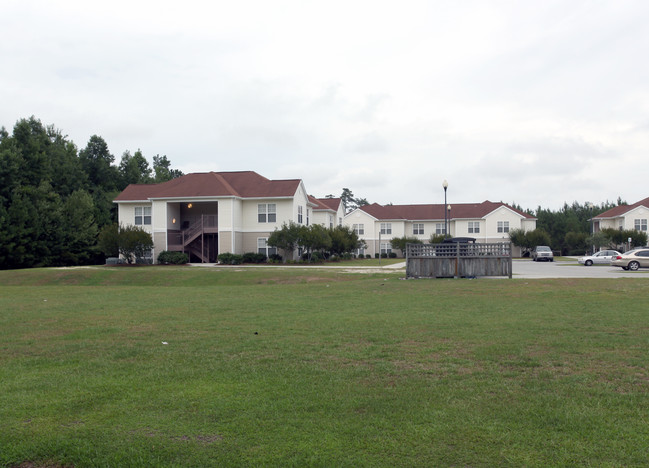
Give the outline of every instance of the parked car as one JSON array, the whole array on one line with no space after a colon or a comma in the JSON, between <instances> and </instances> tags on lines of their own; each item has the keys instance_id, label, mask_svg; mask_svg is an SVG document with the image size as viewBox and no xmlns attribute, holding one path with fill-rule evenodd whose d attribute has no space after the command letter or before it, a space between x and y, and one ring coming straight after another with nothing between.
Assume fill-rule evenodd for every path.
<instances>
[{"instance_id":1,"label":"parked car","mask_svg":"<svg viewBox=\"0 0 649 468\"><path fill-rule=\"evenodd\" d=\"M630 270L635 271L642 267L649 268L649 247L644 248L637 248L619 255L612 260L611 265L620 267L624 270Z\"/></svg>"},{"instance_id":2,"label":"parked car","mask_svg":"<svg viewBox=\"0 0 649 468\"><path fill-rule=\"evenodd\" d=\"M620 252L613 250L603 250L594 254L578 258L578 262L586 266L590 266L594 264L610 264L613 259L621 254Z\"/></svg>"},{"instance_id":3,"label":"parked car","mask_svg":"<svg viewBox=\"0 0 649 468\"><path fill-rule=\"evenodd\" d=\"M552 251L549 246L536 246L532 252L531 256L533 261L549 261L553 262L553 255Z\"/></svg>"}]
</instances>

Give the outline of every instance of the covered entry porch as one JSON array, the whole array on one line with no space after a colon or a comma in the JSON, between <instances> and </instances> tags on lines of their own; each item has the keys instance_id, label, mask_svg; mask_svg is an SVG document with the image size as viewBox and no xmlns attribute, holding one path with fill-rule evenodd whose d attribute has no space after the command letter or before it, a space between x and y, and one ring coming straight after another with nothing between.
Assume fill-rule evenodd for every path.
<instances>
[{"instance_id":1,"label":"covered entry porch","mask_svg":"<svg viewBox=\"0 0 649 468\"><path fill-rule=\"evenodd\" d=\"M190 262L211 263L216 262L218 255L218 202L189 202L167 203L168 226L167 233L167 249L171 251L180 251L189 255Z\"/></svg>"}]
</instances>

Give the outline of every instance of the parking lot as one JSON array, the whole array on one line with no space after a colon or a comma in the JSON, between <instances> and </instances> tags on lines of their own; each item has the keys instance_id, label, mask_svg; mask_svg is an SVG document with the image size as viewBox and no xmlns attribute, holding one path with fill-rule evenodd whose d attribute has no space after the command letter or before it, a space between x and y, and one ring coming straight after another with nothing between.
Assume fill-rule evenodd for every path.
<instances>
[{"instance_id":1,"label":"parking lot","mask_svg":"<svg viewBox=\"0 0 649 468\"><path fill-rule=\"evenodd\" d=\"M636 272L625 271L618 267L614 267L606 265L591 266L587 267L578 263L576 258L573 260L565 261L543 262L534 262L528 259L513 259L513 278L618 278L645 278L649 279L649 269L641 269Z\"/></svg>"}]
</instances>

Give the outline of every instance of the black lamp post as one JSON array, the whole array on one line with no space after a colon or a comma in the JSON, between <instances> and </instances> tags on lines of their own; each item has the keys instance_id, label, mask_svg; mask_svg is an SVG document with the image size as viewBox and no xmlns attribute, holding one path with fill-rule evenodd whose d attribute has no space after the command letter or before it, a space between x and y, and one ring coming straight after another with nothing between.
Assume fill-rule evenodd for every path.
<instances>
[{"instance_id":1,"label":"black lamp post","mask_svg":"<svg viewBox=\"0 0 649 468\"><path fill-rule=\"evenodd\" d=\"M449 230L450 230L451 212L451 206L449 203L446 207L447 215L448 213L448 218ZM447 232L449 238L450 236L451 238L450 233L451 232Z\"/></svg>"},{"instance_id":2,"label":"black lamp post","mask_svg":"<svg viewBox=\"0 0 649 468\"><path fill-rule=\"evenodd\" d=\"M444 234L444 238L448 237L447 236L448 231L447 226L447 192L448 184L447 180L444 180L442 186L443 186L445 199L444 204L445 223Z\"/></svg>"}]
</instances>

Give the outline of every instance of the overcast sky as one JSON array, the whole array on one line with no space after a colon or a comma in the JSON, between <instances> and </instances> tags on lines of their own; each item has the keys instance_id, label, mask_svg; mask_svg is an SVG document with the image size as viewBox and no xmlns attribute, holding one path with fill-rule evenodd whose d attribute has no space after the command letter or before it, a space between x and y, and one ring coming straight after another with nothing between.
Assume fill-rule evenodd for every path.
<instances>
[{"instance_id":1,"label":"overcast sky","mask_svg":"<svg viewBox=\"0 0 649 468\"><path fill-rule=\"evenodd\" d=\"M271 179L303 179L308 192L318 197L340 194L344 186L373 203L443 203L442 180L448 180L448 203L492 201L516 202L526 208L560 208L564 202L599 203L619 197L631 203L649 195L649 1L522 0L518 1L279 1L68 1L0 0L0 124L10 131L17 120L34 115L45 124L53 124L83 149L93 134L102 135L118 162L123 152L141 149L146 157L166 154L175 168L188 172L253 170Z\"/></svg>"}]
</instances>

